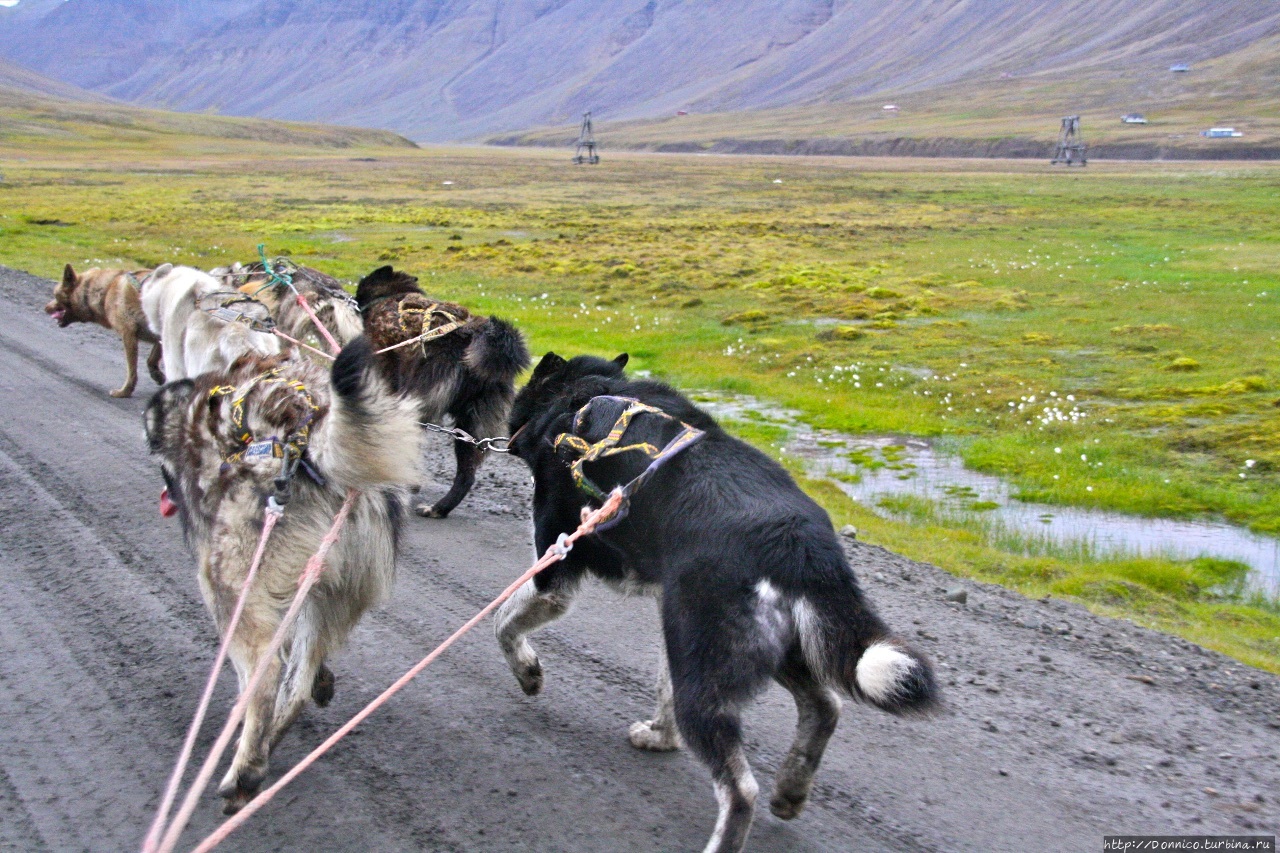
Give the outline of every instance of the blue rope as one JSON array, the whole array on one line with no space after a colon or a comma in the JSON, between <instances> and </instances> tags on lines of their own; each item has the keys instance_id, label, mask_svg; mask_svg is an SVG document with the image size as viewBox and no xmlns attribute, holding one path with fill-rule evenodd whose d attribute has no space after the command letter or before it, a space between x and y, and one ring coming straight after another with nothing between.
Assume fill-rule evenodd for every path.
<instances>
[{"instance_id":1,"label":"blue rope","mask_svg":"<svg viewBox=\"0 0 1280 853\"><path fill-rule=\"evenodd\" d=\"M278 283L286 286L296 294L297 290L292 281L292 274L286 271L282 274L276 272L273 265L267 259L265 253L265 243L259 243L257 248L264 271L271 277L270 285Z\"/></svg>"}]
</instances>

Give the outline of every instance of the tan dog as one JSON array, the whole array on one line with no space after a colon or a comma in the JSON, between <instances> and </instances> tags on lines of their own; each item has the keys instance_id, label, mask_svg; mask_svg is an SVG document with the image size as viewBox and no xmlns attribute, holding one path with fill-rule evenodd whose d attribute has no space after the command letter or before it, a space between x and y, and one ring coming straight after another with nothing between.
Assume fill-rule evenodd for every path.
<instances>
[{"instance_id":1,"label":"tan dog","mask_svg":"<svg viewBox=\"0 0 1280 853\"><path fill-rule=\"evenodd\" d=\"M55 287L54 298L43 309L62 327L81 322L96 323L117 333L123 341L127 373L123 387L110 392L111 397L126 398L132 396L137 380L138 341L154 344L146 362L150 375L157 384L164 384L165 378L160 366L162 353L158 337L149 328L141 305L138 281L149 274L150 270L127 271L94 267L78 275L71 265L66 264L61 282Z\"/></svg>"}]
</instances>

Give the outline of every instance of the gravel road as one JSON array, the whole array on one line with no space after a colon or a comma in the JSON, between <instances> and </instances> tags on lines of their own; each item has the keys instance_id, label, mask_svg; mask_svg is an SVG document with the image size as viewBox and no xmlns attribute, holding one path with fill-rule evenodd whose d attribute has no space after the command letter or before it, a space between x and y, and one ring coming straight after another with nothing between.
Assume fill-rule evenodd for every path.
<instances>
[{"instance_id":1,"label":"gravel road","mask_svg":"<svg viewBox=\"0 0 1280 853\"><path fill-rule=\"evenodd\" d=\"M830 746L809 807L798 820L785 824L761 809L748 847L750 851L1100 850L1103 834L1275 834L1280 827L1280 680L1187 642L1095 616L1067 602L1030 600L996 587L959 581L934 568L850 539L850 556L888 622L912 637L938 664L948 708L934 719L901 721L851 703ZM144 452L139 414L153 387L143 370L135 399L110 399L124 369L117 337L96 327L57 328L41 311L53 283L0 267L0 735L0 850L136 850L196 703L216 642L178 526L158 515L159 468ZM442 851L664 851L701 849L714 823L715 805L707 773L686 754L640 754L625 742L628 723L648 716L657 651L654 605L592 585L570 615L538 635L547 681L542 696L525 698L505 666L487 625L468 637L231 838L227 850ZM487 462L474 492L447 521L411 519L393 599L366 618L336 661L337 696L328 709L309 708L273 756L273 778L387 686L531 562L528 477L519 461L498 457ZM766 801L774 770L790 742L795 712L783 690L773 688L747 715L748 749ZM210 792L185 837L193 843L218 824L218 801ZM443 441L433 445L434 490L443 491L453 460ZM234 678L225 674L214 701L213 718L230 709ZM968 603L947 602L945 591L964 586Z\"/></svg>"}]
</instances>

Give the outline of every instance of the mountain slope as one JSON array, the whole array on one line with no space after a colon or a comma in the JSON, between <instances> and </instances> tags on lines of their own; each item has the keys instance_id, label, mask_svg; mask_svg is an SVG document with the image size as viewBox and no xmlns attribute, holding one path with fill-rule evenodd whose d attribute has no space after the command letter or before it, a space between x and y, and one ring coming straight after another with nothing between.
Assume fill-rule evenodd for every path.
<instances>
[{"instance_id":1,"label":"mountain slope","mask_svg":"<svg viewBox=\"0 0 1280 853\"><path fill-rule=\"evenodd\" d=\"M58 82L0 60L0 143L37 141L74 146L95 140L109 140L118 146L163 144L171 146L214 139L250 141L278 145L335 148L379 146L411 147L413 142L388 131L256 119L176 113L132 106Z\"/></svg>"},{"instance_id":2,"label":"mountain slope","mask_svg":"<svg viewBox=\"0 0 1280 853\"><path fill-rule=\"evenodd\" d=\"M947 92L965 102L1006 88L1008 79L1036 82L1053 101L1081 108L1174 103L1185 94L1167 70L1173 62L1192 62L1204 97L1217 97L1232 84L1232 59L1266 46L1257 67L1275 66L1280 7L1254 0L745 0L277 0L77 0L74 4L24 1L0 14L0 53L39 72L118 98L175 109L389 127L421 140L456 140L548 124L571 124L587 108L610 120L646 119L686 110L722 113L857 103L864 98ZM1274 86L1266 95L1268 105L1278 100Z\"/></svg>"},{"instance_id":3,"label":"mountain slope","mask_svg":"<svg viewBox=\"0 0 1280 853\"><path fill-rule=\"evenodd\" d=\"M55 97L70 100L77 100L99 102L109 102L109 98L35 73L0 58L0 88L31 95Z\"/></svg>"}]
</instances>

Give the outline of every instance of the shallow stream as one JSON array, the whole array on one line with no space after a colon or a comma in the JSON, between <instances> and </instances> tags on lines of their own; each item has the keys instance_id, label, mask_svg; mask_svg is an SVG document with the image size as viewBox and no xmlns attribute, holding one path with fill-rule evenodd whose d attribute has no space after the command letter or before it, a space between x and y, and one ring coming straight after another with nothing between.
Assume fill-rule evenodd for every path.
<instances>
[{"instance_id":1,"label":"shallow stream","mask_svg":"<svg viewBox=\"0 0 1280 853\"><path fill-rule=\"evenodd\" d=\"M784 452L801 460L811 476L827 478L855 500L882 515L893 515L880 504L887 498L913 497L934 503L941 518L982 526L994 538L1007 531L1023 542L1070 550L1074 548L1099 556L1151 555L1185 559L1203 556L1239 561L1251 568L1246 584L1273 597L1280 596L1280 540L1226 522L1148 518L1108 511L1025 502L1014 498L1015 489L998 477L966 469L958 456L941 452L927 441L899 436L855 436L813 429L799 420L798 413L737 396L703 395L697 403L718 417L759 423L787 430Z\"/></svg>"}]
</instances>

